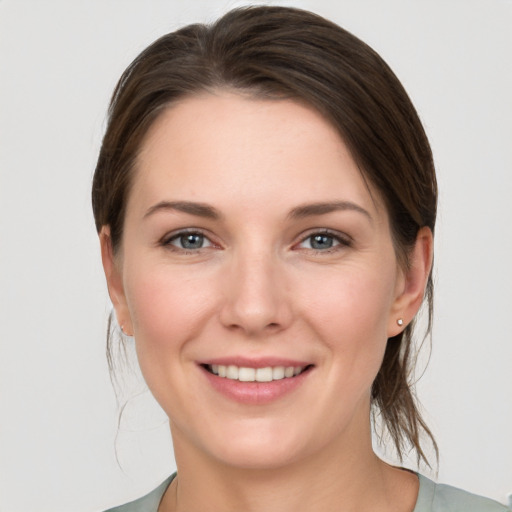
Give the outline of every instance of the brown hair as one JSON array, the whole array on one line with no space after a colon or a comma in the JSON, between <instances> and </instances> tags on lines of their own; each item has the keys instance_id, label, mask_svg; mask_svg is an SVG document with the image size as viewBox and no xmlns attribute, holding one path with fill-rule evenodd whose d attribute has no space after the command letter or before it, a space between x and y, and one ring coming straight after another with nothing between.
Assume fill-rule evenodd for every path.
<instances>
[{"instance_id":1,"label":"brown hair","mask_svg":"<svg viewBox=\"0 0 512 512\"><path fill-rule=\"evenodd\" d=\"M118 250L122 240L124 215L138 150L150 126L169 104L200 92L227 88L267 99L292 98L310 105L321 113L334 125L349 148L363 175L381 195L387 207L397 256L403 265L421 227L426 226L434 231L437 200L437 188L432 153L425 133L414 107L400 82L379 55L359 39L335 24L312 13L294 8L270 6L233 9L212 25L193 24L161 37L140 54L122 75L115 89L110 106L108 122L93 181L92 202L97 230L108 224L114 252ZM402 333L388 340L383 362L372 388L372 404L392 438L400 459L407 444L415 448L418 460L429 462L420 444L420 435L423 430L432 442L437 456L435 440L420 414L409 382L413 365L412 335L414 326L412 322ZM432 322L433 281L430 274L426 290L428 309L428 335Z\"/></svg>"}]
</instances>

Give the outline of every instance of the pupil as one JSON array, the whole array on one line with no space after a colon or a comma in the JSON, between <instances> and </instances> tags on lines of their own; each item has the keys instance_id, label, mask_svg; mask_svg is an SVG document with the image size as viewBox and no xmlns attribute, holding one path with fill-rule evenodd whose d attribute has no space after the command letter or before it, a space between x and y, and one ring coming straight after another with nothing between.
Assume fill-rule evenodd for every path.
<instances>
[{"instance_id":1,"label":"pupil","mask_svg":"<svg viewBox=\"0 0 512 512\"><path fill-rule=\"evenodd\" d=\"M320 249L331 248L333 244L333 238L327 235L316 235L311 238L313 239L312 240L311 245L313 249Z\"/></svg>"},{"instance_id":2,"label":"pupil","mask_svg":"<svg viewBox=\"0 0 512 512\"><path fill-rule=\"evenodd\" d=\"M181 236L181 243L184 248L189 249L197 249L202 247L203 243L203 236L199 234L187 234Z\"/></svg>"}]
</instances>

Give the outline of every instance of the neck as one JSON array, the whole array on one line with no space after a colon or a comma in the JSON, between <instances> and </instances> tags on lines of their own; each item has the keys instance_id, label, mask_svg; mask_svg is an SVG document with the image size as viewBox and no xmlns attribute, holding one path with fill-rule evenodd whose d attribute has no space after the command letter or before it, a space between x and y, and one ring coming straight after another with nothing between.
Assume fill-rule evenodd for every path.
<instances>
[{"instance_id":1,"label":"neck","mask_svg":"<svg viewBox=\"0 0 512 512\"><path fill-rule=\"evenodd\" d=\"M389 510L409 512L413 510L418 488L417 479L414 475L391 467L381 461L372 451L370 425L363 437L359 431L356 436L345 436L337 441L336 446L330 445L310 456L278 467L264 468L243 468L230 466L208 457L187 443L179 433L173 431L178 477L165 495L160 507L159 512L197 512L206 510L228 512L248 511L284 512L351 511Z\"/></svg>"}]
</instances>

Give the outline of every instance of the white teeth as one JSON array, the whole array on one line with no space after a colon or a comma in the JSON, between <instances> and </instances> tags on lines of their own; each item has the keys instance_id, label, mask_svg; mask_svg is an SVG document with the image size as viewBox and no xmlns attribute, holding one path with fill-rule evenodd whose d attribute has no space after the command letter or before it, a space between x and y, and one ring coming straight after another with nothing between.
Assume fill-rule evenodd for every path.
<instances>
[{"instance_id":1,"label":"white teeth","mask_svg":"<svg viewBox=\"0 0 512 512\"><path fill-rule=\"evenodd\" d=\"M256 371L255 380L258 382L269 382L273 380L273 372L271 367L265 367L263 368L258 368Z\"/></svg>"},{"instance_id":2,"label":"white teeth","mask_svg":"<svg viewBox=\"0 0 512 512\"><path fill-rule=\"evenodd\" d=\"M238 367L233 365L229 365L227 368L226 377L233 380L238 380L239 376L239 371Z\"/></svg>"},{"instance_id":3,"label":"white teeth","mask_svg":"<svg viewBox=\"0 0 512 512\"><path fill-rule=\"evenodd\" d=\"M211 365L209 368L211 372L220 377L224 377L233 380L238 380L242 382L270 382L274 380L280 380L284 378L290 378L298 375L303 371L305 367L292 367L294 366L286 367L282 366L258 368L240 367L233 365L226 366L224 365Z\"/></svg>"},{"instance_id":4,"label":"white teeth","mask_svg":"<svg viewBox=\"0 0 512 512\"><path fill-rule=\"evenodd\" d=\"M285 376L285 368L282 366L277 366L279 367L274 367L272 371L272 376L273 380L279 380L284 378Z\"/></svg>"},{"instance_id":5,"label":"white teeth","mask_svg":"<svg viewBox=\"0 0 512 512\"><path fill-rule=\"evenodd\" d=\"M249 368L241 367L240 369L239 367L238 378L239 380L245 382L252 382L255 380L256 376L256 370L253 368Z\"/></svg>"}]
</instances>

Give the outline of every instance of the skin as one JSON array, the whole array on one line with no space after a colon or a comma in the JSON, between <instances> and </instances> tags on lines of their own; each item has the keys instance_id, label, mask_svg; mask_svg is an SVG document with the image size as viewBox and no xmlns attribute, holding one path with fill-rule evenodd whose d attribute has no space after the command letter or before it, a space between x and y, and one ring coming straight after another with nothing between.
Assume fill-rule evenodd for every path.
<instances>
[{"instance_id":1,"label":"skin","mask_svg":"<svg viewBox=\"0 0 512 512\"><path fill-rule=\"evenodd\" d=\"M127 207L122 247L114 256L107 226L101 231L102 256L110 294L118 320L126 332L135 336L138 358L148 386L169 417L180 478L167 490L159 510L274 511L342 510L413 510L418 490L417 476L387 465L374 455L371 444L370 389L381 363L388 338L400 332L414 316L420 306L431 264L432 236L427 228L420 229L407 272L398 265L385 207L377 191L369 189L343 141L332 126L317 112L292 100L256 100L232 92L220 91L187 99L167 109L151 127L142 146ZM228 356L296 358L314 365L300 387L268 404L241 404L222 395L210 386L198 362ZM161 202L196 202L216 210L218 218L205 217L203 212L161 207ZM184 249L180 235L186 228L204 236L202 248ZM296 211L305 205L335 203L345 206L328 212ZM314 245L313 234L326 235L324 246Z\"/></svg>"}]
</instances>

